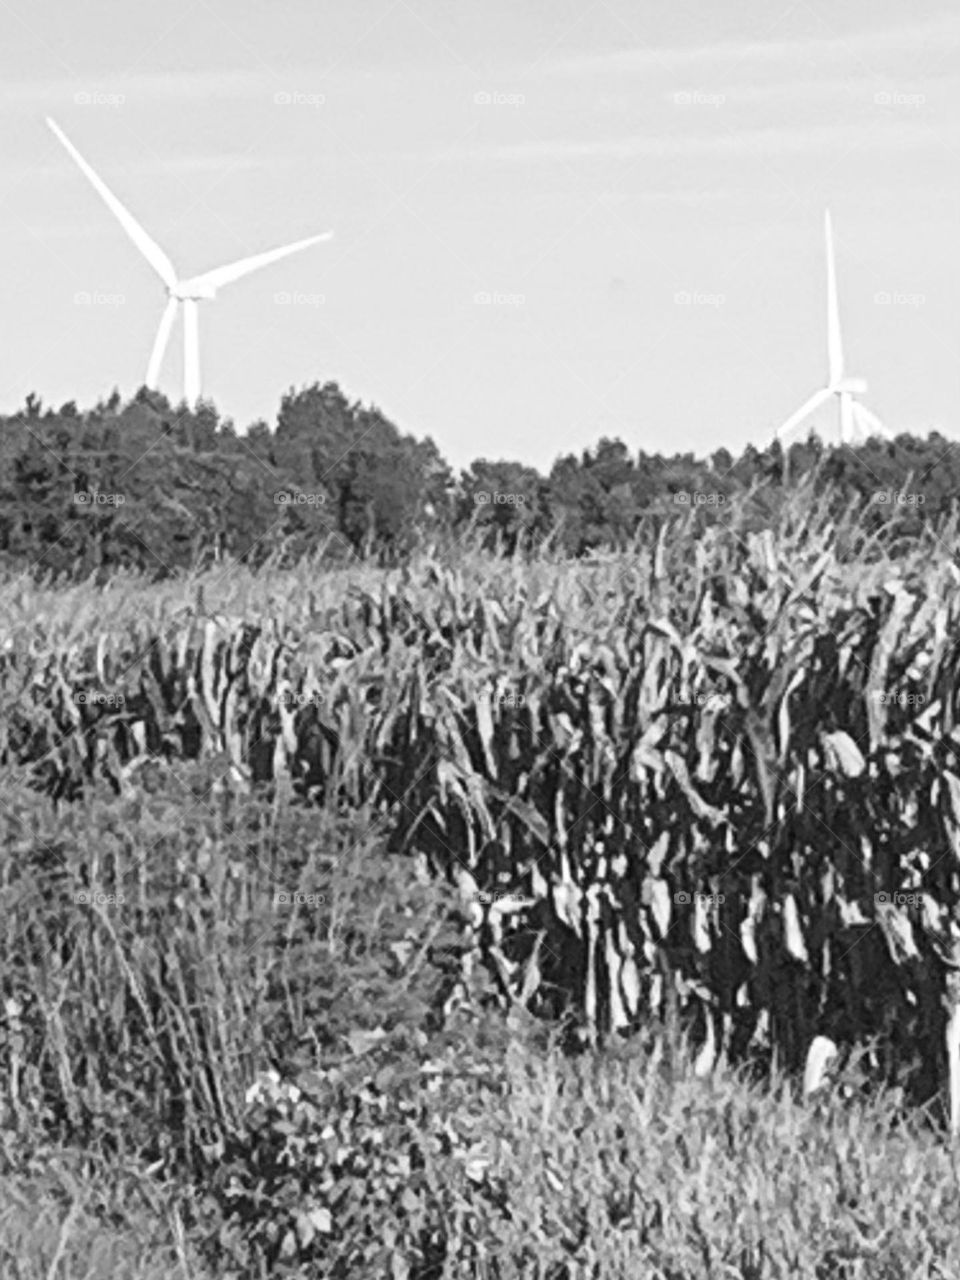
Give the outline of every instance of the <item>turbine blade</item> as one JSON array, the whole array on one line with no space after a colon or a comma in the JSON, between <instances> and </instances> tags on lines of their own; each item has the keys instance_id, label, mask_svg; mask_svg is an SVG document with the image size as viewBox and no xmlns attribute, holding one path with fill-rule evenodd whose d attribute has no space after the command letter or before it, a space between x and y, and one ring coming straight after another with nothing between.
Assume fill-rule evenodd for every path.
<instances>
[{"instance_id":1,"label":"turbine blade","mask_svg":"<svg viewBox=\"0 0 960 1280\"><path fill-rule=\"evenodd\" d=\"M171 296L168 300L161 317L151 354L146 377L146 386L156 388L159 372L179 303L177 298Z\"/></svg>"},{"instance_id":2,"label":"turbine blade","mask_svg":"<svg viewBox=\"0 0 960 1280\"><path fill-rule=\"evenodd\" d=\"M189 285L215 289L319 242L331 239L333 235L332 230L216 268L192 279Z\"/></svg>"},{"instance_id":3,"label":"turbine blade","mask_svg":"<svg viewBox=\"0 0 960 1280\"><path fill-rule=\"evenodd\" d=\"M825 212L825 228L827 268L828 318L828 362L829 372L828 379L831 385L836 384L843 376L844 365L839 311L834 248L830 212Z\"/></svg>"},{"instance_id":4,"label":"turbine blade","mask_svg":"<svg viewBox=\"0 0 960 1280\"><path fill-rule=\"evenodd\" d=\"M892 434L874 413L858 402L854 400L852 410L855 424L867 439L874 434L886 439L892 439Z\"/></svg>"},{"instance_id":5,"label":"turbine blade","mask_svg":"<svg viewBox=\"0 0 960 1280\"><path fill-rule=\"evenodd\" d=\"M851 394L843 391L839 396L840 406L840 444L848 444L852 442L855 434L857 423L854 413L855 403Z\"/></svg>"},{"instance_id":6,"label":"turbine blade","mask_svg":"<svg viewBox=\"0 0 960 1280\"><path fill-rule=\"evenodd\" d=\"M829 388L822 388L813 395L792 415L788 418L776 432L776 438L781 439L796 427L822 404L828 400L833 393Z\"/></svg>"},{"instance_id":7,"label":"turbine blade","mask_svg":"<svg viewBox=\"0 0 960 1280\"><path fill-rule=\"evenodd\" d=\"M46 117L47 124L124 228L128 235L157 273L168 288L176 287L177 279L175 269L164 252L122 204L76 149L52 118Z\"/></svg>"},{"instance_id":8,"label":"turbine blade","mask_svg":"<svg viewBox=\"0 0 960 1280\"><path fill-rule=\"evenodd\" d=\"M184 345L184 397L189 407L194 408L200 397L200 357L199 344L198 303L196 299L188 298L183 301Z\"/></svg>"}]
</instances>

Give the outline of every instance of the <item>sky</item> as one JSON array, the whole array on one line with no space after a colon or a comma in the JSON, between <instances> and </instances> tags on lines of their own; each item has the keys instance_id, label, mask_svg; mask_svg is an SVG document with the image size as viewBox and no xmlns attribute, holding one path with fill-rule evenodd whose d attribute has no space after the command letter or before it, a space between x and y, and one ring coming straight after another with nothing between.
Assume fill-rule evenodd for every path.
<instances>
[{"instance_id":1,"label":"sky","mask_svg":"<svg viewBox=\"0 0 960 1280\"><path fill-rule=\"evenodd\" d=\"M116 386L127 397L142 383L164 300L163 286L44 123L49 114L186 276L332 228L334 238L228 286L200 311L203 390L241 431L259 418L273 424L284 392L328 379L418 438L429 435L457 468L478 457L516 459L547 470L556 457L616 436L633 450L705 453L763 444L827 375L823 211L832 211L848 372L868 379L865 403L894 431L960 433L960 8L882 0L783 4L770 0L315 0L170 0L149 7L110 0L0 0L0 412L13 413L33 391L48 405L92 405ZM182 390L181 328L176 327L159 379L174 401Z\"/></svg>"}]
</instances>

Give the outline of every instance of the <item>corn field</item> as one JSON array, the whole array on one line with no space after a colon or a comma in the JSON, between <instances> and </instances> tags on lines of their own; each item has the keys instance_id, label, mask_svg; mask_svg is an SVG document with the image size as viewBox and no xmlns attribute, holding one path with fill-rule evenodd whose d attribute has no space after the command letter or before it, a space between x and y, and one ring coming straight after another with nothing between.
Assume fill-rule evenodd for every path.
<instances>
[{"instance_id":1,"label":"corn field","mask_svg":"<svg viewBox=\"0 0 960 1280\"><path fill-rule=\"evenodd\" d=\"M215 759L233 784L311 801L372 805L390 820L394 843L456 887L475 947L505 995L544 1016L573 1015L591 1040L657 1023L692 1025L708 1067L722 1050L735 1059L756 1050L795 1070L814 1036L878 1035L887 1066L912 1061L921 1095L941 1084L946 1000L956 962L960 807L958 635L960 588L949 529L897 558L858 537L852 518L833 520L798 503L775 533L717 526L697 534L693 515L626 556L579 568L542 558L427 557L403 572L311 577L308 568L263 581L242 574L138 594L114 586L92 603L15 585L0 589L0 763L60 800L104 781L122 792L158 759Z\"/></svg>"}]
</instances>

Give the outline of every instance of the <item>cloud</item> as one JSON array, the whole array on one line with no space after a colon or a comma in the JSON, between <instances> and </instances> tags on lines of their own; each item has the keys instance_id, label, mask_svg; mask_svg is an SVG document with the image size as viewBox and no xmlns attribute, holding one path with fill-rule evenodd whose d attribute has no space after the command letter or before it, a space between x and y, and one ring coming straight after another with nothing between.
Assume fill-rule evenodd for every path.
<instances>
[{"instance_id":1,"label":"cloud","mask_svg":"<svg viewBox=\"0 0 960 1280\"><path fill-rule=\"evenodd\" d=\"M144 160L124 168L124 173L132 174L169 176L215 174L241 171L277 169L295 161L296 157L285 158L274 155L267 157L245 153L233 155L219 153L207 155L179 156L167 159Z\"/></svg>"},{"instance_id":2,"label":"cloud","mask_svg":"<svg viewBox=\"0 0 960 1280\"><path fill-rule=\"evenodd\" d=\"M870 58L893 53L903 56L930 51L941 55L951 46L960 48L960 12L945 12L933 17L903 26L848 32L837 31L827 36L803 39L787 39L724 41L708 45L661 47L641 47L561 58L539 64L538 72L560 76L580 76L591 73L605 75L708 68L713 76L720 76L726 63L757 68L801 60L808 65L811 60L820 65L853 56L869 68Z\"/></svg>"},{"instance_id":3,"label":"cloud","mask_svg":"<svg viewBox=\"0 0 960 1280\"><path fill-rule=\"evenodd\" d=\"M276 90L292 86L311 85L317 78L317 71L305 71L300 79L294 74L283 76L283 83L278 83L277 77L262 70L207 70L137 73L127 76L74 75L56 80L7 82L0 89L0 105L12 108L50 108L75 101L78 94L123 95L124 105L144 105L157 100L171 100L193 102L221 99L258 98L271 99Z\"/></svg>"},{"instance_id":4,"label":"cloud","mask_svg":"<svg viewBox=\"0 0 960 1280\"><path fill-rule=\"evenodd\" d=\"M827 79L791 78L779 75L765 82L722 84L724 107L782 105L795 113L799 107L828 106L839 100L872 108L878 105L876 94L885 90L898 94L920 95L923 102L931 104L952 101L957 92L957 79L951 76L884 76L876 74L867 74L859 76L835 75ZM660 94L661 102L675 106L677 90L664 88ZM712 89L717 82L711 80L702 86Z\"/></svg>"},{"instance_id":5,"label":"cloud","mask_svg":"<svg viewBox=\"0 0 960 1280\"><path fill-rule=\"evenodd\" d=\"M693 157L774 157L783 155L871 149L916 148L926 145L943 147L945 142L958 137L958 127L945 128L917 120L898 121L895 129L888 129L883 122L815 125L804 128L775 128L728 130L707 135L653 134L600 139L556 139L497 145L445 152L443 158L461 160L465 158L507 162L567 161L585 158L609 158L613 159Z\"/></svg>"},{"instance_id":6,"label":"cloud","mask_svg":"<svg viewBox=\"0 0 960 1280\"><path fill-rule=\"evenodd\" d=\"M231 155L219 152L215 154L182 155L170 158L152 157L139 160L121 167L96 165L108 185L127 184L125 190L129 189L129 178L139 176L177 177L182 176L225 175L231 172L256 170L260 171L275 170L299 162L297 157L264 156L241 153ZM68 157L63 162L23 166L22 174L45 179L76 180L78 172ZM8 167L8 175L17 173L15 169Z\"/></svg>"}]
</instances>

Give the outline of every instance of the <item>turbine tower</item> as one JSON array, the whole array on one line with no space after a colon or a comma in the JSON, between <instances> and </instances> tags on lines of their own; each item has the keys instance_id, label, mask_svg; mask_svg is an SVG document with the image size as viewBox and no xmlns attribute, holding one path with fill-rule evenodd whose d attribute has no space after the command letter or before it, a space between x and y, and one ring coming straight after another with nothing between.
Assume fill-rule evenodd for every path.
<instances>
[{"instance_id":1,"label":"turbine tower","mask_svg":"<svg viewBox=\"0 0 960 1280\"><path fill-rule=\"evenodd\" d=\"M47 124L99 194L166 287L168 300L162 315L151 353L145 383L152 388L156 387L159 371L178 308L183 307L184 361L184 398L192 408L199 398L201 385L199 347L198 302L213 299L219 288L259 269L319 242L331 239L333 232L329 231L233 262L193 277L181 279L166 254L123 205L81 155L54 121L48 117Z\"/></svg>"},{"instance_id":2,"label":"turbine tower","mask_svg":"<svg viewBox=\"0 0 960 1280\"><path fill-rule=\"evenodd\" d=\"M888 439L892 436L876 416L856 398L867 391L867 384L863 379L848 377L845 372L842 338L840 321L831 217L828 209L825 214L827 294L828 374L826 385L809 398L776 432L776 438L784 444L785 438L833 396L838 398L840 443L846 445L861 443L872 435L880 435Z\"/></svg>"}]
</instances>

